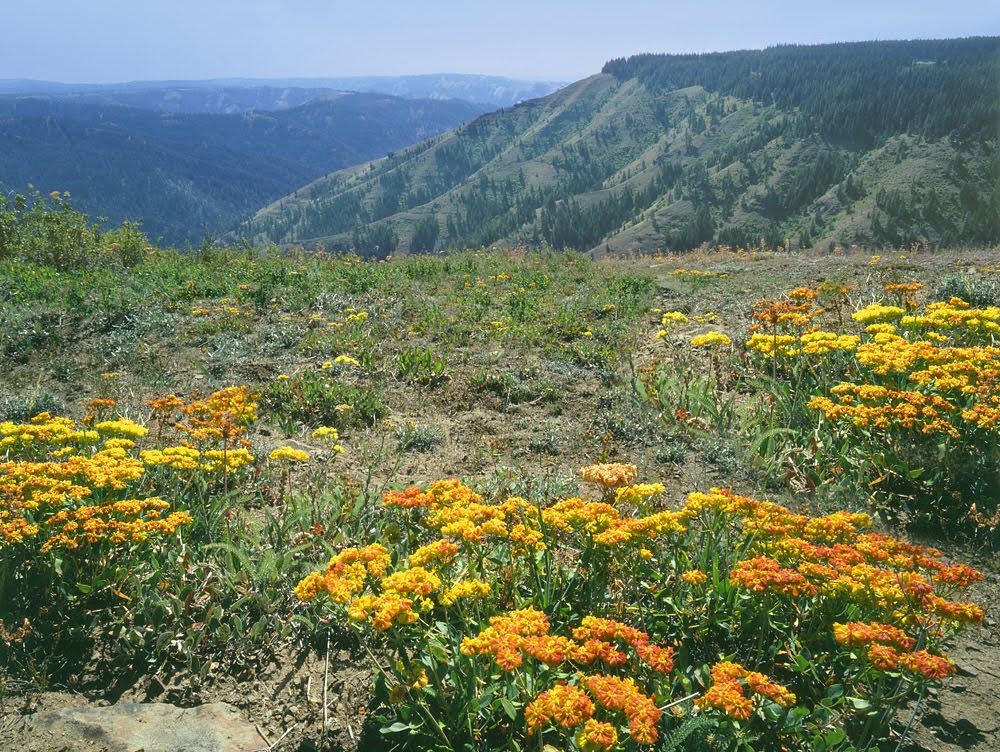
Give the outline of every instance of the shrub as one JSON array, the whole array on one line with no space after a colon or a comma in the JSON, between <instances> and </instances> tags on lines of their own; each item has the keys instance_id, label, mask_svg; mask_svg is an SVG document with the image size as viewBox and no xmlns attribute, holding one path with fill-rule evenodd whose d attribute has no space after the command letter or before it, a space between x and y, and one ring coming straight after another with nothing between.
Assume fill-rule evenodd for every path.
<instances>
[{"instance_id":1,"label":"shrub","mask_svg":"<svg viewBox=\"0 0 1000 752\"><path fill-rule=\"evenodd\" d=\"M353 425L372 425L388 413L388 409L382 402L380 393L376 389L358 387L335 379L326 372L309 370L293 378L279 378L264 388L261 395L261 405L271 413L275 421L280 424L290 421L298 421L313 428L325 425L340 429Z\"/></svg>"},{"instance_id":2,"label":"shrub","mask_svg":"<svg viewBox=\"0 0 1000 752\"><path fill-rule=\"evenodd\" d=\"M17 194L13 198L0 194L0 260L13 260L43 265L65 270L100 264L109 260L127 266L135 266L150 248L149 242L137 223L126 221L117 229L103 234L98 226L90 224L88 216L72 208L68 193L53 192L47 197L43 197L36 191L28 195Z\"/></svg>"}]
</instances>

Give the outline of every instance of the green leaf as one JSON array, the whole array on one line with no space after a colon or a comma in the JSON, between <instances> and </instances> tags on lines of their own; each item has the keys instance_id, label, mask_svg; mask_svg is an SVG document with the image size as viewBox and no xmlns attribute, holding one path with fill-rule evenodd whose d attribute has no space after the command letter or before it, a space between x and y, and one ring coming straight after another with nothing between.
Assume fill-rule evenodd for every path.
<instances>
[{"instance_id":1,"label":"green leaf","mask_svg":"<svg viewBox=\"0 0 1000 752\"><path fill-rule=\"evenodd\" d=\"M501 698L500 701L502 707L504 711L508 716L512 720L516 720L517 715L517 711L514 705L509 699L505 698Z\"/></svg>"},{"instance_id":2,"label":"green leaf","mask_svg":"<svg viewBox=\"0 0 1000 752\"><path fill-rule=\"evenodd\" d=\"M405 731L409 731L412 727L408 724L396 722L388 726L384 726L380 728L380 733L384 734L399 733Z\"/></svg>"},{"instance_id":3,"label":"green leaf","mask_svg":"<svg viewBox=\"0 0 1000 752\"><path fill-rule=\"evenodd\" d=\"M843 742L846 738L846 733L843 729L838 727L826 733L823 738L825 742L829 747L833 747Z\"/></svg>"}]
</instances>

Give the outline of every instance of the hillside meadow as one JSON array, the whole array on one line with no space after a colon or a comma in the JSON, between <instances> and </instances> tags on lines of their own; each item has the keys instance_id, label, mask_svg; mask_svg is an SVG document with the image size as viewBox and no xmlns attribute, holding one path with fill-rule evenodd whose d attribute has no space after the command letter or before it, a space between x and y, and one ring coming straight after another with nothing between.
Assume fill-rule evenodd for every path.
<instances>
[{"instance_id":1,"label":"hillside meadow","mask_svg":"<svg viewBox=\"0 0 1000 752\"><path fill-rule=\"evenodd\" d=\"M25 736L21 720L38 708L134 701L195 705L219 699L234 703L276 749L545 749L912 750L990 749L996 746L997 624L982 608L996 598L1000 394L1000 254L989 248L934 253L918 248L873 254L851 247L816 256L724 247L682 255L607 259L521 247L367 261L351 256L207 247L193 255L147 247L125 233L70 259L0 261L0 620L0 739L22 749L47 749L52 740Z\"/></svg>"}]
</instances>

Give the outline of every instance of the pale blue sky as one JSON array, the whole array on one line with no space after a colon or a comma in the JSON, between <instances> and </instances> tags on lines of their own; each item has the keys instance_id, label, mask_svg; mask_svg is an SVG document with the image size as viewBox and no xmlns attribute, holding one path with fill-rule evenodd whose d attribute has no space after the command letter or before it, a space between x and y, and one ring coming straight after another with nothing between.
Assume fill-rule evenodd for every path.
<instances>
[{"instance_id":1,"label":"pale blue sky","mask_svg":"<svg viewBox=\"0 0 1000 752\"><path fill-rule=\"evenodd\" d=\"M1000 34L1000 3L995 0L843 0L818 3L811 0L705 0L680 3L667 0L415 0L213 0L0 0L0 78L30 78L72 82L115 82L137 80L441 73L478 73L550 80L576 80L597 72L607 59L645 52L697 52L763 47L781 43L811 43L881 39L936 38Z\"/></svg>"}]
</instances>

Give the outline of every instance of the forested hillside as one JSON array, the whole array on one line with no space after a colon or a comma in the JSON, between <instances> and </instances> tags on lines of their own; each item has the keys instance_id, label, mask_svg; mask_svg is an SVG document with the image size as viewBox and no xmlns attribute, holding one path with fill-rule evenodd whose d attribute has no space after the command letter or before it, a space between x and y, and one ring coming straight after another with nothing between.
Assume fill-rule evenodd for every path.
<instances>
[{"instance_id":1,"label":"forested hillside","mask_svg":"<svg viewBox=\"0 0 1000 752\"><path fill-rule=\"evenodd\" d=\"M1000 38L856 43L693 55L645 55L608 62L602 73L546 97L479 118L451 132L375 162L334 173L261 211L243 229L247 237L287 244L313 244L380 254L517 241L610 252L692 249L704 243L805 247L859 244L876 246L943 245L1000 241L1000 159L997 148L997 124L1000 120Z\"/></svg>"},{"instance_id":2,"label":"forested hillside","mask_svg":"<svg viewBox=\"0 0 1000 752\"><path fill-rule=\"evenodd\" d=\"M125 220L140 221L149 235L172 245L197 244L206 236L220 235L261 206L330 171L371 159L451 128L482 112L484 107L457 100L405 99L386 95L334 92L289 110L228 115L160 112L116 105L84 103L74 98L0 96L0 190L25 194L29 185L42 192L69 191L75 207L118 224Z\"/></svg>"}]
</instances>

